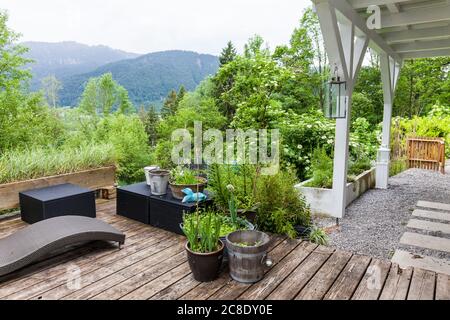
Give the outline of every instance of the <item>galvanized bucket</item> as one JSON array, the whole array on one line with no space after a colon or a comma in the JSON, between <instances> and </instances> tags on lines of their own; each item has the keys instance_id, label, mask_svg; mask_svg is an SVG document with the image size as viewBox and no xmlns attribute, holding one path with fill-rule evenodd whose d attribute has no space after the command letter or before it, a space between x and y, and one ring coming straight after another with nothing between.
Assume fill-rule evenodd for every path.
<instances>
[{"instance_id":1,"label":"galvanized bucket","mask_svg":"<svg viewBox=\"0 0 450 320\"><path fill-rule=\"evenodd\" d=\"M167 190L168 186L170 172L166 170L154 170L149 172L149 173L151 192L154 195L163 195L167 194Z\"/></svg>"},{"instance_id":2,"label":"galvanized bucket","mask_svg":"<svg viewBox=\"0 0 450 320\"><path fill-rule=\"evenodd\" d=\"M270 237L263 232L246 230L247 231L237 231L228 235L226 239L226 244L228 251L229 267L231 277L236 281L244 283L254 283L259 281L262 279L267 268L272 265L272 261L267 257L267 252L270 242Z\"/></svg>"},{"instance_id":3,"label":"galvanized bucket","mask_svg":"<svg viewBox=\"0 0 450 320\"><path fill-rule=\"evenodd\" d=\"M151 186L150 172L155 170L159 170L161 168L157 166L148 166L144 168L145 176L146 178L146 182L148 186Z\"/></svg>"}]
</instances>

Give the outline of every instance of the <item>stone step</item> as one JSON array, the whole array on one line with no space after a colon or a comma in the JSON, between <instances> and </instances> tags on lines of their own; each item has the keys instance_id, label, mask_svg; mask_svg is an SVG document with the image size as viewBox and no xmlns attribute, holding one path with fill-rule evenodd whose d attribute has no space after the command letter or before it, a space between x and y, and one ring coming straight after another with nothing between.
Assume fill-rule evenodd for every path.
<instances>
[{"instance_id":1,"label":"stone step","mask_svg":"<svg viewBox=\"0 0 450 320\"><path fill-rule=\"evenodd\" d=\"M443 238L425 235L419 234L417 233L405 232L401 238L400 243L413 246L424 248L441 251L446 252L450 252L450 239Z\"/></svg>"},{"instance_id":2,"label":"stone step","mask_svg":"<svg viewBox=\"0 0 450 320\"><path fill-rule=\"evenodd\" d=\"M424 210L419 209L415 209L412 214L413 216L425 218L440 220L446 221L450 221L450 213L441 212Z\"/></svg>"},{"instance_id":3,"label":"stone step","mask_svg":"<svg viewBox=\"0 0 450 320\"><path fill-rule=\"evenodd\" d=\"M403 268L410 267L421 268L421 269L433 271L439 273L450 275L450 261L443 259L436 258L428 256L418 255L406 251L400 250L396 250L391 260L393 262L399 264L399 266Z\"/></svg>"},{"instance_id":4,"label":"stone step","mask_svg":"<svg viewBox=\"0 0 450 320\"><path fill-rule=\"evenodd\" d=\"M440 232L448 234L450 234L450 224L441 223L428 221L426 220L411 219L408 223L406 227L411 228L423 230L435 232Z\"/></svg>"},{"instance_id":5,"label":"stone step","mask_svg":"<svg viewBox=\"0 0 450 320\"><path fill-rule=\"evenodd\" d=\"M434 202L424 201L418 201L417 206L422 207L434 209L448 211L450 211L450 204Z\"/></svg>"}]
</instances>

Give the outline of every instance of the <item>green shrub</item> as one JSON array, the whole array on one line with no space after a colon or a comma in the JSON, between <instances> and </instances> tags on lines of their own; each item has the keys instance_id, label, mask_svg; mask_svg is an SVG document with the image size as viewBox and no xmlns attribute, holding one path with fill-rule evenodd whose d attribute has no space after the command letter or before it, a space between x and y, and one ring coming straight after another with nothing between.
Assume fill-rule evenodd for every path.
<instances>
[{"instance_id":1,"label":"green shrub","mask_svg":"<svg viewBox=\"0 0 450 320\"><path fill-rule=\"evenodd\" d=\"M309 187L324 188L331 188L333 180L333 160L328 155L325 149L322 148L314 150L311 163L312 173L311 181L305 185Z\"/></svg>"},{"instance_id":2,"label":"green shrub","mask_svg":"<svg viewBox=\"0 0 450 320\"><path fill-rule=\"evenodd\" d=\"M77 148L38 148L27 150L18 150L7 152L0 156L0 183L6 183L56 175L69 173L111 165L115 164L115 154L113 144L89 144L83 145Z\"/></svg>"},{"instance_id":3,"label":"green shrub","mask_svg":"<svg viewBox=\"0 0 450 320\"><path fill-rule=\"evenodd\" d=\"M399 159L395 160L392 160L389 165L389 176L391 177L396 175L406 170L407 168L407 163L405 159Z\"/></svg>"},{"instance_id":4,"label":"green shrub","mask_svg":"<svg viewBox=\"0 0 450 320\"><path fill-rule=\"evenodd\" d=\"M304 198L301 194L294 186L297 182L296 174L290 170L286 170L272 176L261 176L258 180L255 200L258 204L257 215L257 224L259 229L265 231L269 232L286 234L293 238L298 236L294 228L296 225L309 226L311 221L311 217L309 208L306 203Z\"/></svg>"},{"instance_id":5,"label":"green shrub","mask_svg":"<svg viewBox=\"0 0 450 320\"><path fill-rule=\"evenodd\" d=\"M310 241L319 245L327 245L329 240L328 241L328 236L324 230L315 226L314 226L310 228L308 237L309 241Z\"/></svg>"}]
</instances>

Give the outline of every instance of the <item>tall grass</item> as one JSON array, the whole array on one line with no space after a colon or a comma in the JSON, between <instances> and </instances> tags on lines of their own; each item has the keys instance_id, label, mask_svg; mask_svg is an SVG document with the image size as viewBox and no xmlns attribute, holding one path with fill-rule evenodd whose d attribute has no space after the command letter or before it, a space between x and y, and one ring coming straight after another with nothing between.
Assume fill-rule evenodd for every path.
<instances>
[{"instance_id":1,"label":"tall grass","mask_svg":"<svg viewBox=\"0 0 450 320\"><path fill-rule=\"evenodd\" d=\"M0 184L62 174L69 173L111 165L115 164L115 153L113 145L109 144L89 144L74 148L66 148L62 149L48 148L38 148L30 150L16 150L0 155Z\"/></svg>"}]
</instances>

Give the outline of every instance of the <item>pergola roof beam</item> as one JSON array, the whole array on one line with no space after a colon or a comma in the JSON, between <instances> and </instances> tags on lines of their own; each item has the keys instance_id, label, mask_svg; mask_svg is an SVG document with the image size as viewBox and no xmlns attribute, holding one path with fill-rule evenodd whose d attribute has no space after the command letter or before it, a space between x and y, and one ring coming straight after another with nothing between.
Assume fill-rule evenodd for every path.
<instances>
[{"instance_id":1,"label":"pergola roof beam","mask_svg":"<svg viewBox=\"0 0 450 320\"><path fill-rule=\"evenodd\" d=\"M410 0L351 0L349 1L353 8L358 9L363 9L368 7L371 5L379 5L377 6L396 4L409 1Z\"/></svg>"},{"instance_id":2,"label":"pergola roof beam","mask_svg":"<svg viewBox=\"0 0 450 320\"><path fill-rule=\"evenodd\" d=\"M450 26L443 27L439 27L419 29L414 29L402 31L384 33L380 36L389 44L401 42L406 42L419 40L432 39L439 39L446 38L450 37Z\"/></svg>"},{"instance_id":3,"label":"pergola roof beam","mask_svg":"<svg viewBox=\"0 0 450 320\"><path fill-rule=\"evenodd\" d=\"M406 60L422 58L438 57L445 56L450 56L450 48L448 49L430 50L426 51L422 51L410 52L401 54L402 58Z\"/></svg>"},{"instance_id":4,"label":"pergola roof beam","mask_svg":"<svg viewBox=\"0 0 450 320\"><path fill-rule=\"evenodd\" d=\"M412 52L419 51L423 51L450 48L450 39L441 39L443 40L426 41L407 43L397 44L392 46L395 51L399 53Z\"/></svg>"},{"instance_id":5,"label":"pergola roof beam","mask_svg":"<svg viewBox=\"0 0 450 320\"><path fill-rule=\"evenodd\" d=\"M378 51L383 51L385 52L396 60L400 61L401 59L399 55L385 42L377 32L368 28L366 22L354 9L347 1L343 0L328 0L328 2L334 6L344 17L353 22L354 25L365 34L367 35L371 42L371 47ZM312 0L317 3L323 1L319 0Z\"/></svg>"},{"instance_id":6,"label":"pergola roof beam","mask_svg":"<svg viewBox=\"0 0 450 320\"><path fill-rule=\"evenodd\" d=\"M450 5L447 4L442 6L437 6L424 9L422 8L413 9L405 11L398 13L387 13L382 15L381 24L383 28L419 24L428 23L442 21L450 21Z\"/></svg>"}]
</instances>

